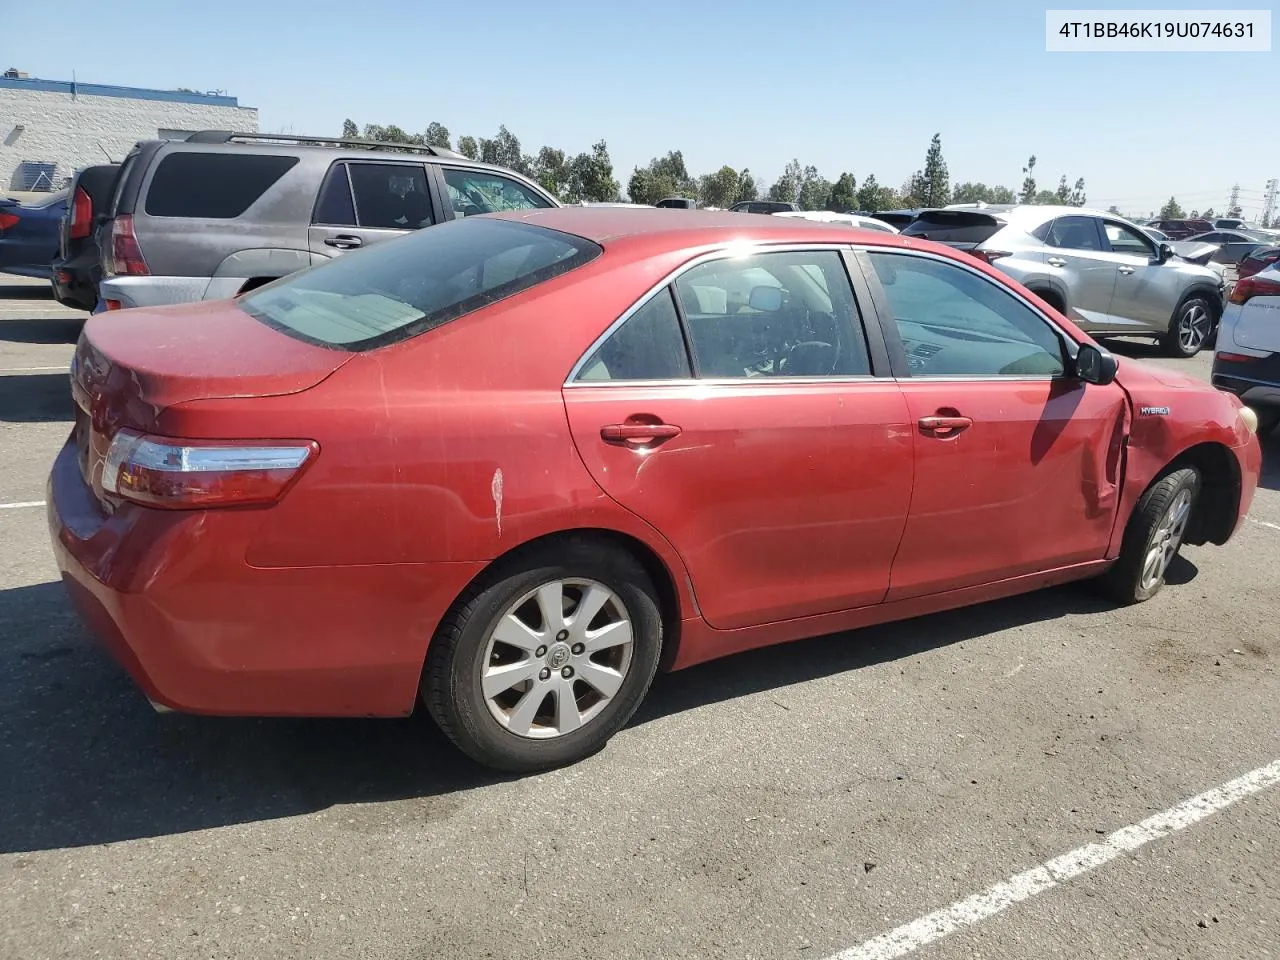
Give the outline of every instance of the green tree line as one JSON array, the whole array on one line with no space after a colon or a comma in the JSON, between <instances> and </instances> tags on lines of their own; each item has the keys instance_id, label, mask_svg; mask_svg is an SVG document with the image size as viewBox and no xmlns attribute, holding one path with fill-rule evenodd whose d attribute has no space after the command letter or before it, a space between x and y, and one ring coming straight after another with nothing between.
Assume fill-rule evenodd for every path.
<instances>
[{"instance_id":1,"label":"green tree line","mask_svg":"<svg viewBox=\"0 0 1280 960\"><path fill-rule=\"evenodd\" d=\"M652 158L646 166L636 166L623 189L615 177L606 141L595 142L590 150L573 155L560 148L545 145L534 154L525 153L520 140L503 125L492 138L461 135L455 141L446 125L433 121L422 133L409 133L399 127L368 124L361 128L350 118L344 122L342 136L413 145L431 145L454 150L467 157L501 165L536 179L544 188L566 202L628 200L651 205L664 198L681 197L696 200L700 206L727 208L738 202L763 198L796 204L800 209L874 213L887 210L943 206L952 203L1029 203L1083 206L1086 199L1084 178L1077 178L1072 185L1063 174L1055 190L1040 189L1035 178L1036 156L1031 156L1023 169L1024 179L1021 189L968 181L952 186L939 134L933 134L922 164L898 189L882 184L872 172L859 182L852 171L843 171L830 180L814 166L792 159L775 182L765 187L749 169L725 165L712 173L691 174L679 149Z\"/></svg>"}]
</instances>

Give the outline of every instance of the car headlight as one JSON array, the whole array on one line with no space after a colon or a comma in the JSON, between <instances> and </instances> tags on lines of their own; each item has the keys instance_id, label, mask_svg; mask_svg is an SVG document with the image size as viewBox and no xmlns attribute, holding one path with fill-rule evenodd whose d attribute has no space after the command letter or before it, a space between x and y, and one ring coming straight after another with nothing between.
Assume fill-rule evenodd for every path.
<instances>
[{"instance_id":1,"label":"car headlight","mask_svg":"<svg viewBox=\"0 0 1280 960\"><path fill-rule=\"evenodd\" d=\"M1256 412L1247 406L1242 406L1239 412L1240 417L1251 434L1256 434L1258 427L1258 418Z\"/></svg>"}]
</instances>

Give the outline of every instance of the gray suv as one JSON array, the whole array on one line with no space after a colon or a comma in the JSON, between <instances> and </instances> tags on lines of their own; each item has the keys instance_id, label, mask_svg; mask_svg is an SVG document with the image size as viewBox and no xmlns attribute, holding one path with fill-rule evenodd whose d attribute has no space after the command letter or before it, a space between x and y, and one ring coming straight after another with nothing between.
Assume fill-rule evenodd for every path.
<instances>
[{"instance_id":1,"label":"gray suv","mask_svg":"<svg viewBox=\"0 0 1280 960\"><path fill-rule=\"evenodd\" d=\"M1192 357L1211 341L1224 304L1224 284L1217 271L1178 258L1167 244L1158 243L1136 226L1111 214L1074 207L1013 205L923 210L901 234L938 241L978 256L1023 284L1090 334L1154 337L1170 356Z\"/></svg>"},{"instance_id":2,"label":"gray suv","mask_svg":"<svg viewBox=\"0 0 1280 960\"><path fill-rule=\"evenodd\" d=\"M228 298L329 258L455 218L494 211L559 206L558 201L534 182L510 170L470 160L447 149L362 141L203 131L181 141L142 141L127 156L117 178L108 218L98 232L103 264L99 310Z\"/></svg>"}]
</instances>

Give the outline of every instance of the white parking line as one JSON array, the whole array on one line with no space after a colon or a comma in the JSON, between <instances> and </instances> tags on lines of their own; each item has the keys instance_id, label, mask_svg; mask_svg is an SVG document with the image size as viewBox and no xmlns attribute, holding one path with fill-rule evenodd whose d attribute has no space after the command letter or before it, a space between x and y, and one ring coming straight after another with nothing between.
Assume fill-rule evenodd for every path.
<instances>
[{"instance_id":1,"label":"white parking line","mask_svg":"<svg viewBox=\"0 0 1280 960\"><path fill-rule=\"evenodd\" d=\"M24 502L0 503L0 510L42 507L46 506L46 501L28 501Z\"/></svg>"},{"instance_id":2,"label":"white parking line","mask_svg":"<svg viewBox=\"0 0 1280 960\"><path fill-rule=\"evenodd\" d=\"M0 374L4 374L47 371L68 371L70 366L69 361L68 364L52 366L41 366L10 368L0 368Z\"/></svg>"},{"instance_id":3,"label":"white parking line","mask_svg":"<svg viewBox=\"0 0 1280 960\"><path fill-rule=\"evenodd\" d=\"M1273 523L1256 519L1252 517L1246 516L1248 521L1260 526L1275 530L1280 531L1280 524Z\"/></svg>"},{"instance_id":4,"label":"white parking line","mask_svg":"<svg viewBox=\"0 0 1280 960\"><path fill-rule=\"evenodd\" d=\"M1135 824L1119 829L1100 842L1083 846L992 886L976 894L852 948L833 955L827 960L893 960L949 935L960 928L977 924L998 914L1008 908L1103 865L1152 841L1184 829L1240 800L1280 783L1280 759L1199 795Z\"/></svg>"}]
</instances>

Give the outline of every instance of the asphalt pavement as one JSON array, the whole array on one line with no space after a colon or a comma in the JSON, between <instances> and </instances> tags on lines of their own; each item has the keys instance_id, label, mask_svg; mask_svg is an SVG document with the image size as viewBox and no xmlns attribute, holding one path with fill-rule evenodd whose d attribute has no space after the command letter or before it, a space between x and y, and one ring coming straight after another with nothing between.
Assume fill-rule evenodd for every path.
<instances>
[{"instance_id":1,"label":"asphalt pavement","mask_svg":"<svg viewBox=\"0 0 1280 960\"><path fill-rule=\"evenodd\" d=\"M1280 957L1280 599L1280 442L1272 442L1251 518L1227 547L1186 548L1166 590L1150 603L1119 610L1075 585L945 614L763 650L659 678L638 719L598 756L567 769L529 778L499 778L471 765L421 716L400 721L234 720L157 714L70 613L51 557L43 508L45 471L70 427L65 371L83 315L56 306L38 284L0 278L0 958L344 958L868 958ZM1209 357L1167 361L1137 342L1116 349L1208 377Z\"/></svg>"}]
</instances>

